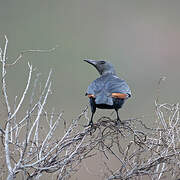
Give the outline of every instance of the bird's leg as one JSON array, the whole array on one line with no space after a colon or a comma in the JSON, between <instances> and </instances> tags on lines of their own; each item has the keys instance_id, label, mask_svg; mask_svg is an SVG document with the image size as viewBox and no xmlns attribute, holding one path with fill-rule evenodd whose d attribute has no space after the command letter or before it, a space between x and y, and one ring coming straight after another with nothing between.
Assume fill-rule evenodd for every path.
<instances>
[{"instance_id":1,"label":"bird's leg","mask_svg":"<svg viewBox=\"0 0 180 180\"><path fill-rule=\"evenodd\" d=\"M117 116L117 121L120 121L121 122L118 112L118 109L115 109Z\"/></svg>"},{"instance_id":2,"label":"bird's leg","mask_svg":"<svg viewBox=\"0 0 180 180\"><path fill-rule=\"evenodd\" d=\"M123 124L123 123L120 119L118 112L118 109L115 109L117 116L117 120L115 124L117 125L120 124L118 123Z\"/></svg>"},{"instance_id":3,"label":"bird's leg","mask_svg":"<svg viewBox=\"0 0 180 180\"><path fill-rule=\"evenodd\" d=\"M85 127L91 126L92 128L93 124L93 118L94 114L96 111L95 98L94 97L90 97L89 100L91 108L91 112L92 112L90 121L89 122L87 126Z\"/></svg>"},{"instance_id":4,"label":"bird's leg","mask_svg":"<svg viewBox=\"0 0 180 180\"><path fill-rule=\"evenodd\" d=\"M92 112L90 121L89 121L88 125L83 126L85 127L89 127L89 126L93 127L93 117L95 112Z\"/></svg>"},{"instance_id":5,"label":"bird's leg","mask_svg":"<svg viewBox=\"0 0 180 180\"><path fill-rule=\"evenodd\" d=\"M91 117L91 118L88 125L86 126L91 126L92 128L93 124L93 120L94 112L92 112Z\"/></svg>"}]
</instances>

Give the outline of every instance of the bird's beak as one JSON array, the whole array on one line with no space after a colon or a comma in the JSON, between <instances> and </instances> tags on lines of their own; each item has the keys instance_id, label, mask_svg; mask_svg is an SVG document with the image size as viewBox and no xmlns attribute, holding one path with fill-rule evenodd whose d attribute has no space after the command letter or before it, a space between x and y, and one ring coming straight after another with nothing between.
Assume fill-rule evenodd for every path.
<instances>
[{"instance_id":1,"label":"bird's beak","mask_svg":"<svg viewBox=\"0 0 180 180\"><path fill-rule=\"evenodd\" d=\"M84 61L96 67L97 63L97 61L95 60L88 59L84 59Z\"/></svg>"}]
</instances>

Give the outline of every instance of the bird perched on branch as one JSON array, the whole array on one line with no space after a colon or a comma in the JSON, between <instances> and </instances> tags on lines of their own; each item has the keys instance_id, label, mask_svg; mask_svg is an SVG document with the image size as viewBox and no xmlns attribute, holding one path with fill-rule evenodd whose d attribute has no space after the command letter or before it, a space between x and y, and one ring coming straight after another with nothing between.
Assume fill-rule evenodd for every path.
<instances>
[{"instance_id":1,"label":"bird perched on branch","mask_svg":"<svg viewBox=\"0 0 180 180\"><path fill-rule=\"evenodd\" d=\"M88 96L92 114L91 113L91 118L89 122L88 126L93 126L93 117L96 110L96 108L105 109L115 109L117 116L117 122L122 122L119 117L118 111L122 106L124 104L125 100L131 97L131 91L129 87L126 82L118 77L117 76L114 68L112 64L109 62L102 60L98 61L96 60L84 59L84 61L90 64L96 68L100 75L100 77L93 81L88 87L86 94Z\"/></svg>"}]
</instances>

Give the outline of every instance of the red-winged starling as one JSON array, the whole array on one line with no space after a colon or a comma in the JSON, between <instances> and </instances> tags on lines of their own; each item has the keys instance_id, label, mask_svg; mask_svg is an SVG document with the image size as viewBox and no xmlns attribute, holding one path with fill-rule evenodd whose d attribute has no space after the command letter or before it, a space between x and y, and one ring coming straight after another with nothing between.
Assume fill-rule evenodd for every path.
<instances>
[{"instance_id":1,"label":"red-winged starling","mask_svg":"<svg viewBox=\"0 0 180 180\"><path fill-rule=\"evenodd\" d=\"M100 77L93 81L88 87L86 94L88 96L92 114L91 113L91 118L89 122L88 126L93 126L93 117L96 110L96 108L105 109L115 109L117 116L117 123L118 121L122 123L119 117L118 111L122 106L124 104L125 100L131 97L131 91L128 85L124 80L117 77L115 70L112 64L109 62L102 60L97 61L97 60L84 59L84 61L92 65L96 68L100 75Z\"/></svg>"}]
</instances>

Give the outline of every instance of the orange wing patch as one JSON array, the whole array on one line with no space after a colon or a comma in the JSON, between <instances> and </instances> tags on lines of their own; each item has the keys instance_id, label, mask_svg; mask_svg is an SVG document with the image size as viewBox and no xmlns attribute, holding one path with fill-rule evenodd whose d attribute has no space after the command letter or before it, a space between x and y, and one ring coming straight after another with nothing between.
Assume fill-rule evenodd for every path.
<instances>
[{"instance_id":1,"label":"orange wing patch","mask_svg":"<svg viewBox=\"0 0 180 180\"><path fill-rule=\"evenodd\" d=\"M120 98L123 99L127 98L128 95L127 94L119 93L112 93L112 97L116 98Z\"/></svg>"},{"instance_id":2,"label":"orange wing patch","mask_svg":"<svg viewBox=\"0 0 180 180\"><path fill-rule=\"evenodd\" d=\"M112 97L116 98L120 98L123 99L127 98L128 95L127 94L119 93L112 93ZM86 95L90 98L95 98L95 95L91 94Z\"/></svg>"},{"instance_id":3,"label":"orange wing patch","mask_svg":"<svg viewBox=\"0 0 180 180\"><path fill-rule=\"evenodd\" d=\"M90 98L92 98L90 97L94 98L96 97L92 94L91 94L86 95Z\"/></svg>"}]
</instances>

